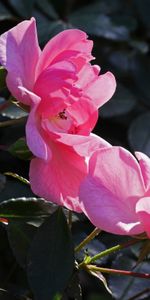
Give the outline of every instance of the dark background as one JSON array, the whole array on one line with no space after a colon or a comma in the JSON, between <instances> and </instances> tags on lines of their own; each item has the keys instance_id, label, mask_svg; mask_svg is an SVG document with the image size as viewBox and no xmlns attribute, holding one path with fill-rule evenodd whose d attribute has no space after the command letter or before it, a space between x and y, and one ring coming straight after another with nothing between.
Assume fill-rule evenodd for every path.
<instances>
[{"instance_id":1,"label":"dark background","mask_svg":"<svg viewBox=\"0 0 150 300\"><path fill-rule=\"evenodd\" d=\"M93 54L97 59L93 62L101 66L101 72L103 73L108 70L113 72L117 81L117 90L111 101L104 105L100 110L100 116L94 132L103 137L114 145L121 145L133 152L138 150L150 155L150 44L150 0L99 0L95 1L85 0L21 0L0 0L0 34L4 32L19 23L19 22L32 16L36 17L40 45L43 47L48 40L62 30L70 28L79 28L85 31L94 42ZM0 291L0 299L4 300L25 299L31 299L29 288L27 282L25 273L16 261L15 256L7 236L4 225L0 226L0 287L8 292ZM0 172L13 171L27 178L29 163L14 156L8 151L11 144L24 135L24 124L8 127L0 128ZM148 287L148 281L130 280L127 278L113 277L108 278L109 285L113 292L114 299L129 300L150 299ZM105 290L100 282L82 273L80 276L81 283L83 290L83 299L92 300L108 300L112 298ZM21 183L9 177L5 178L1 174L0 183L0 188L1 192L0 197L1 201L7 200L13 197L32 196L30 189ZM23 113L8 101L10 95L7 89L5 88L0 90L0 121L4 121L19 118ZM125 251L114 259L110 258L102 263L106 265L126 269L132 267L135 263L137 256L137 249L134 248L130 251ZM98 239L90 245L88 251L99 251L104 248L116 244L118 237L106 234L102 234ZM92 229L86 220L81 223L79 219L74 222L73 229L75 242L82 240L81 231L81 224L84 234L89 233ZM147 262L139 267L149 271ZM138 295L139 291L143 294ZM127 265L124 261L128 261Z\"/></svg>"}]
</instances>

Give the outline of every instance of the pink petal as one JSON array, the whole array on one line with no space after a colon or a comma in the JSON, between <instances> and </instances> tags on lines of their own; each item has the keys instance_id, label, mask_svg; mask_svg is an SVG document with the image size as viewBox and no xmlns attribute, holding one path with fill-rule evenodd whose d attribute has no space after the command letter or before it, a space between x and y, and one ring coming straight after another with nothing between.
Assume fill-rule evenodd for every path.
<instances>
[{"instance_id":1,"label":"pink petal","mask_svg":"<svg viewBox=\"0 0 150 300\"><path fill-rule=\"evenodd\" d=\"M57 97L61 96L59 91L60 89L69 88L71 89L73 83L76 79L77 78L75 73L76 71L75 67L71 62L63 61L61 62L53 65L42 72L37 79L35 84L34 87L34 93L35 93L43 98L45 98L50 97L52 92L58 91L57 93Z\"/></svg>"},{"instance_id":2,"label":"pink petal","mask_svg":"<svg viewBox=\"0 0 150 300\"><path fill-rule=\"evenodd\" d=\"M60 142L73 147L74 150L81 156L83 156L89 158L92 154L94 152L98 149L100 149L112 147L109 143L100 137L92 133L88 136L76 135L72 134L62 133L58 139Z\"/></svg>"},{"instance_id":3,"label":"pink petal","mask_svg":"<svg viewBox=\"0 0 150 300\"><path fill-rule=\"evenodd\" d=\"M30 170L30 181L33 192L39 196L63 206L75 211L81 212L81 210L78 199L78 192L80 183L86 175L87 171L87 166L85 162L85 159L74 152L73 148L67 146L62 144L56 143L51 143L52 154L52 158L48 163L43 160L35 158L31 161Z\"/></svg>"},{"instance_id":4,"label":"pink petal","mask_svg":"<svg viewBox=\"0 0 150 300\"><path fill-rule=\"evenodd\" d=\"M36 112L37 108L36 104L31 110L27 121L26 128L26 134L27 144L29 148L34 155L47 161L50 159L51 159L51 150L50 150L48 142L44 141L47 139L44 139L44 133L42 130L41 125Z\"/></svg>"},{"instance_id":5,"label":"pink petal","mask_svg":"<svg viewBox=\"0 0 150 300\"><path fill-rule=\"evenodd\" d=\"M21 98L23 103L27 103L31 106L37 105L41 102L41 98L32 92L22 86L18 86L18 90L20 91Z\"/></svg>"},{"instance_id":6,"label":"pink petal","mask_svg":"<svg viewBox=\"0 0 150 300\"><path fill-rule=\"evenodd\" d=\"M125 149L121 147L110 147L95 152L92 157L90 161L90 175L98 180L99 183L105 187L114 195L121 200L127 202L130 208L133 207L137 197L142 197L145 193L145 187L144 182L139 164L135 158L130 152Z\"/></svg>"},{"instance_id":7,"label":"pink petal","mask_svg":"<svg viewBox=\"0 0 150 300\"><path fill-rule=\"evenodd\" d=\"M139 152L135 152L135 154L136 156L139 161L140 166L141 170L144 180L147 191L150 192L150 158L146 155L143 153Z\"/></svg>"},{"instance_id":8,"label":"pink petal","mask_svg":"<svg viewBox=\"0 0 150 300\"><path fill-rule=\"evenodd\" d=\"M92 66L90 63L86 63L83 68L82 68L78 74L78 78L79 78L77 82L77 84L83 91L88 88L88 87L94 81L98 79L98 75L100 71L100 67L96 65Z\"/></svg>"},{"instance_id":9,"label":"pink petal","mask_svg":"<svg viewBox=\"0 0 150 300\"><path fill-rule=\"evenodd\" d=\"M108 232L116 234L131 235L138 234L144 231L134 211L130 211L128 207L125 202L124 202L104 186L93 177L90 174L80 185L79 197L81 202L81 207L83 211L92 223L97 227ZM103 169L100 171L103 172ZM109 181L109 178L106 179Z\"/></svg>"},{"instance_id":10,"label":"pink petal","mask_svg":"<svg viewBox=\"0 0 150 300\"><path fill-rule=\"evenodd\" d=\"M88 100L81 97L80 100L74 103L70 106L67 109L67 113L68 111L69 115L74 122L75 126L75 132L71 132L73 133L85 135L89 135L90 133L93 129L94 128L98 118L98 112L97 110L92 103Z\"/></svg>"},{"instance_id":11,"label":"pink petal","mask_svg":"<svg viewBox=\"0 0 150 300\"><path fill-rule=\"evenodd\" d=\"M18 100L22 101L24 104L28 104L27 98L24 102L19 89L18 91L18 86L23 86L28 89L32 90L35 79L35 70L41 51L38 44L36 28L35 20L33 18L29 21L24 21L19 24L7 32L0 36L0 63L6 68L8 72L7 79L7 84L9 89L13 95Z\"/></svg>"},{"instance_id":12,"label":"pink petal","mask_svg":"<svg viewBox=\"0 0 150 300\"><path fill-rule=\"evenodd\" d=\"M98 108L100 107L110 99L113 95L115 91L116 87L116 81L114 75L110 72L108 72L103 75L101 75L98 77L88 85L84 92L90 99L92 99L94 105Z\"/></svg>"},{"instance_id":13,"label":"pink petal","mask_svg":"<svg viewBox=\"0 0 150 300\"><path fill-rule=\"evenodd\" d=\"M148 236L150 239L150 197L146 197L142 198L137 202L136 209L137 214L140 220L142 225Z\"/></svg>"},{"instance_id":14,"label":"pink petal","mask_svg":"<svg viewBox=\"0 0 150 300\"><path fill-rule=\"evenodd\" d=\"M43 69L47 68L50 64L55 63L63 59L68 60L77 55L82 53L82 57L86 60L90 60L92 58L91 53L93 42L88 40L87 41L87 37L86 33L76 29L70 29L61 32L50 40L45 47L42 53L37 70L37 74L40 74ZM69 52L71 51L76 51L74 52ZM83 65L85 62L84 60Z\"/></svg>"}]
</instances>

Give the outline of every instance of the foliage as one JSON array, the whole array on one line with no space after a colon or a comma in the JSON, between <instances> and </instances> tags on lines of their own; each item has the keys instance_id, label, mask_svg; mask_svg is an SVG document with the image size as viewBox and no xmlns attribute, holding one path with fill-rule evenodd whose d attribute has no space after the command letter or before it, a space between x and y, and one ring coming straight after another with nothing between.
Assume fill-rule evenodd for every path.
<instances>
[{"instance_id":1,"label":"foliage","mask_svg":"<svg viewBox=\"0 0 150 300\"><path fill-rule=\"evenodd\" d=\"M124 240L124 238L118 237L103 233L80 252L74 254L73 247L73 240L75 246L92 230L91 226L83 216L73 214L72 235L67 225L68 211L59 210L53 205L35 197L31 191L30 187L12 176L4 175L5 172L12 172L28 179L29 161L32 156L25 142L25 124L27 112L22 110L18 106L13 104L5 84L6 71L0 66L0 125L1 129L0 138L0 162L1 166L0 183L0 279L0 299L7 300L26 300L75 299L99 300L108 299L128 300L133 299L149 299L150 291L148 285L150 281L142 279L134 279L127 277L116 277L112 275L107 276L107 283L112 293L105 292L103 285L100 281L104 281L102 275L98 272L99 281L96 277L91 282L91 276L83 271L79 272L74 262L74 258L80 262L86 257L91 256ZM0 33L4 32L21 21L32 16L36 17L40 43L42 48L48 40L62 30L69 28L79 28L86 31L94 41L94 47L93 51L96 58L96 63L102 67L102 73L108 69L114 73L119 83L115 94L110 102L106 103L100 111L100 118L94 132L108 140L113 144L122 145L132 151L138 150L150 155L150 91L149 87L150 77L149 39L150 19L150 6L148 0L133 0L129 1L109 0L83 1L27 0L0 0ZM131 269L136 266L137 254L143 262L137 268L137 272L149 273L149 260L144 257L148 255L149 247L144 249L141 244L141 249L124 250L121 255L112 255L97 261L98 265L115 268ZM81 226L83 231L81 237ZM81 290L82 285L83 297Z\"/></svg>"}]
</instances>

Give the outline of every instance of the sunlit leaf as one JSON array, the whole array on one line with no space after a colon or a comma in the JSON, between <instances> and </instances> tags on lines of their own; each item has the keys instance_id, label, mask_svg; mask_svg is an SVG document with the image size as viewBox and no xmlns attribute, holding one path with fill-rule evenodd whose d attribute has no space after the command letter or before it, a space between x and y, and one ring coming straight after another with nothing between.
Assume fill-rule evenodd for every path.
<instances>
[{"instance_id":1,"label":"sunlit leaf","mask_svg":"<svg viewBox=\"0 0 150 300\"><path fill-rule=\"evenodd\" d=\"M28 221L33 219L45 217L50 215L55 210L55 206L52 204L48 202L44 201L44 199L36 198L29 198L23 197L21 198L13 198L6 201L1 202L0 205L0 217L8 219L19 220L28 220Z\"/></svg>"},{"instance_id":2,"label":"sunlit leaf","mask_svg":"<svg viewBox=\"0 0 150 300\"><path fill-rule=\"evenodd\" d=\"M17 106L10 102L9 105L10 106L8 106L1 111L2 116L7 117L11 119L18 119L22 117L24 117L28 115L27 112L26 112Z\"/></svg>"}]
</instances>

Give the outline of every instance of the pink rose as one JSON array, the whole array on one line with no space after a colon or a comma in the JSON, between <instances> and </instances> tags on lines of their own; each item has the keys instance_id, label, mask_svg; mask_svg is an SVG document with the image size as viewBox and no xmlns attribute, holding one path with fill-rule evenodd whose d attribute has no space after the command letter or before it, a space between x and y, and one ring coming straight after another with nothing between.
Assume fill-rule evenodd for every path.
<instances>
[{"instance_id":1,"label":"pink rose","mask_svg":"<svg viewBox=\"0 0 150 300\"><path fill-rule=\"evenodd\" d=\"M79 196L80 198L81 206L84 212L93 224L101 229L115 234L132 235L139 234L146 231L150 238L150 159L145 154L138 152L136 153L139 163L133 155L122 147L110 147L109 148L101 149L95 152L90 159L89 174L81 184Z\"/></svg>"},{"instance_id":2,"label":"pink rose","mask_svg":"<svg viewBox=\"0 0 150 300\"><path fill-rule=\"evenodd\" d=\"M98 118L98 108L111 98L115 90L116 86L115 78L109 71L103 75L99 75L99 67L95 65L93 66L88 62L93 58L91 52L93 43L87 37L85 33L77 29L65 30L50 40L42 51L39 48L37 37L35 20L33 18L29 21L25 21L3 34L0 38L0 63L8 70L7 81L7 85L13 96L21 102L30 106L30 112L26 127L26 133L27 143L30 149L37 158L32 160L30 170L30 180L33 191L39 195L75 210L80 210L78 201L75 200L78 194L79 184L87 172L87 167L86 158L95 145L107 145L107 143L90 134L95 125Z\"/></svg>"}]
</instances>

